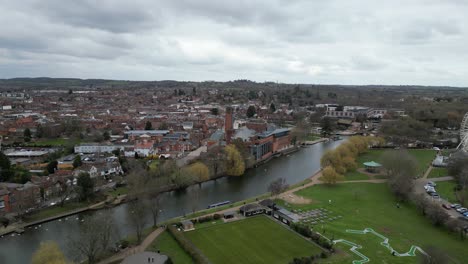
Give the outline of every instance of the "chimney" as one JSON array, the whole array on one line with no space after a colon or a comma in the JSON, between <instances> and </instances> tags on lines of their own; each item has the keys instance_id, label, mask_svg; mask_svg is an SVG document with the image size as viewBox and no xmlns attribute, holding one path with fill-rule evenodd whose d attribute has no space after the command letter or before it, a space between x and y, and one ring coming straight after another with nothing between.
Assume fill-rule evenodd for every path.
<instances>
[{"instance_id":1,"label":"chimney","mask_svg":"<svg viewBox=\"0 0 468 264\"><path fill-rule=\"evenodd\" d=\"M227 144L230 144L231 142L231 138L233 134L234 130L233 129L233 110L231 107L227 107L226 109L225 122L225 139Z\"/></svg>"}]
</instances>

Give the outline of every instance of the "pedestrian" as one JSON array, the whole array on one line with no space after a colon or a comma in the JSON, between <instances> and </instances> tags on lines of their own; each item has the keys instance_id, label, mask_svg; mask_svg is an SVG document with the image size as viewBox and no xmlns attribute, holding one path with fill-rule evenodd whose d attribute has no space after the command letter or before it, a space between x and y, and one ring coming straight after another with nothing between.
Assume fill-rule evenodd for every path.
<instances>
[{"instance_id":1,"label":"pedestrian","mask_svg":"<svg viewBox=\"0 0 468 264\"><path fill-rule=\"evenodd\" d=\"M329 200L329 204L333 203L332 202L332 200Z\"/></svg>"}]
</instances>

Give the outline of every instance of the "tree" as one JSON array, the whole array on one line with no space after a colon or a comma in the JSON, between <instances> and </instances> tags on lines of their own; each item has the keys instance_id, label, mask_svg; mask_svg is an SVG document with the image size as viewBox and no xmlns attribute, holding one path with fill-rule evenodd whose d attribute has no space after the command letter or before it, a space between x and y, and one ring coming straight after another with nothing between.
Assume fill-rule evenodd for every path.
<instances>
[{"instance_id":1,"label":"tree","mask_svg":"<svg viewBox=\"0 0 468 264\"><path fill-rule=\"evenodd\" d=\"M32 136L31 133L30 129L28 128L26 128L23 133L23 135L25 142L29 142L30 141Z\"/></svg>"},{"instance_id":2,"label":"tree","mask_svg":"<svg viewBox=\"0 0 468 264\"><path fill-rule=\"evenodd\" d=\"M268 187L268 191L272 193L271 194L272 196L276 196L285 191L289 186L286 182L285 178L278 178L270 183Z\"/></svg>"},{"instance_id":3,"label":"tree","mask_svg":"<svg viewBox=\"0 0 468 264\"><path fill-rule=\"evenodd\" d=\"M219 109L217 108L211 108L210 111L212 115L217 115L215 116L219 115Z\"/></svg>"},{"instance_id":4,"label":"tree","mask_svg":"<svg viewBox=\"0 0 468 264\"><path fill-rule=\"evenodd\" d=\"M99 256L107 251L111 247L111 242L116 240L118 237L116 228L111 216L107 212L99 215L97 214L93 216L83 219L84 222L79 226L79 236L73 237L69 237L68 240L69 247L79 261L82 262L82 257L86 256L87 262L91 264L96 263Z\"/></svg>"},{"instance_id":5,"label":"tree","mask_svg":"<svg viewBox=\"0 0 468 264\"><path fill-rule=\"evenodd\" d=\"M400 150L402 151L389 151L385 152L382 156L382 164L388 178L388 183L391 190L400 201L407 201L413 189L414 183L414 179L417 174L417 162L413 156L412 156L406 151Z\"/></svg>"},{"instance_id":6,"label":"tree","mask_svg":"<svg viewBox=\"0 0 468 264\"><path fill-rule=\"evenodd\" d=\"M195 163L190 165L188 168L189 172L194 179L195 180L199 182L203 182L209 180L209 170L207 166L204 163L200 162L195 162Z\"/></svg>"},{"instance_id":7,"label":"tree","mask_svg":"<svg viewBox=\"0 0 468 264\"><path fill-rule=\"evenodd\" d=\"M103 139L106 140L110 140L111 136L110 138L110 133L108 131L104 131L102 135Z\"/></svg>"},{"instance_id":8,"label":"tree","mask_svg":"<svg viewBox=\"0 0 468 264\"><path fill-rule=\"evenodd\" d=\"M156 191L157 192L155 192L148 194L146 202L147 202L147 207L150 211L152 216L153 222L153 227L156 227L160 211L161 197L160 193Z\"/></svg>"},{"instance_id":9,"label":"tree","mask_svg":"<svg viewBox=\"0 0 468 264\"><path fill-rule=\"evenodd\" d=\"M335 184L343 179L343 176L337 173L333 167L329 166L328 166L324 168L322 172L322 176L320 179L325 183L331 185Z\"/></svg>"},{"instance_id":10,"label":"tree","mask_svg":"<svg viewBox=\"0 0 468 264\"><path fill-rule=\"evenodd\" d=\"M226 155L221 146L215 146L213 147L208 149L207 153L206 154L202 156L202 159L206 165L210 168L212 177L215 177L223 173L225 169L225 165Z\"/></svg>"},{"instance_id":11,"label":"tree","mask_svg":"<svg viewBox=\"0 0 468 264\"><path fill-rule=\"evenodd\" d=\"M80 173L78 177L77 183L80 199L81 201L88 200L93 197L94 191L94 183L89 174L87 173Z\"/></svg>"},{"instance_id":12,"label":"tree","mask_svg":"<svg viewBox=\"0 0 468 264\"><path fill-rule=\"evenodd\" d=\"M10 221L9 218L8 218L4 216L0 216L0 224L5 228L9 225Z\"/></svg>"},{"instance_id":13,"label":"tree","mask_svg":"<svg viewBox=\"0 0 468 264\"><path fill-rule=\"evenodd\" d=\"M418 209L421 210L422 215L426 215L428 207L429 207L430 203L430 201L426 198L427 196L423 193L419 194L415 194L412 196L412 200L415 204Z\"/></svg>"},{"instance_id":14,"label":"tree","mask_svg":"<svg viewBox=\"0 0 468 264\"><path fill-rule=\"evenodd\" d=\"M445 211L439 204L435 203L430 203L427 209L427 216L431 221L433 225L437 226L441 226L449 219L449 215Z\"/></svg>"},{"instance_id":15,"label":"tree","mask_svg":"<svg viewBox=\"0 0 468 264\"><path fill-rule=\"evenodd\" d=\"M146 224L146 221L147 205L141 197L138 197L138 198L130 202L128 208L127 216L129 223L133 226L137 240L138 244L142 241L143 233L144 228Z\"/></svg>"},{"instance_id":16,"label":"tree","mask_svg":"<svg viewBox=\"0 0 468 264\"><path fill-rule=\"evenodd\" d=\"M159 126L158 129L161 130L168 130L169 128L168 124L166 122L162 122Z\"/></svg>"},{"instance_id":17,"label":"tree","mask_svg":"<svg viewBox=\"0 0 468 264\"><path fill-rule=\"evenodd\" d=\"M0 181L8 181L12 175L11 166L11 164L9 159L4 153L0 151Z\"/></svg>"},{"instance_id":18,"label":"tree","mask_svg":"<svg viewBox=\"0 0 468 264\"><path fill-rule=\"evenodd\" d=\"M233 145L232 144L225 147L226 157L226 171L227 175L232 176L240 176L244 174L245 168L245 164L243 159L240 153L237 148Z\"/></svg>"},{"instance_id":19,"label":"tree","mask_svg":"<svg viewBox=\"0 0 468 264\"><path fill-rule=\"evenodd\" d=\"M321 159L321 166L324 168L328 166L331 166L336 172L345 174L346 170L344 166L342 159L339 153L339 152L332 150L327 150L329 151L325 152Z\"/></svg>"},{"instance_id":20,"label":"tree","mask_svg":"<svg viewBox=\"0 0 468 264\"><path fill-rule=\"evenodd\" d=\"M68 263L64 255L56 243L52 241L48 241L44 242L41 242L40 246L39 247L34 253L32 257L31 263L34 264L64 264Z\"/></svg>"},{"instance_id":21,"label":"tree","mask_svg":"<svg viewBox=\"0 0 468 264\"><path fill-rule=\"evenodd\" d=\"M72 165L73 165L73 168L76 168L82 165L81 155L80 157L80 155L76 155L74 158Z\"/></svg>"},{"instance_id":22,"label":"tree","mask_svg":"<svg viewBox=\"0 0 468 264\"><path fill-rule=\"evenodd\" d=\"M152 130L153 128L152 127L152 123L149 121L147 121L145 125L145 130Z\"/></svg>"},{"instance_id":23,"label":"tree","mask_svg":"<svg viewBox=\"0 0 468 264\"><path fill-rule=\"evenodd\" d=\"M247 110L246 115L249 119L250 118L254 117L256 113L256 109L255 106L251 105L250 105Z\"/></svg>"},{"instance_id":24,"label":"tree","mask_svg":"<svg viewBox=\"0 0 468 264\"><path fill-rule=\"evenodd\" d=\"M46 168L49 173L49 174L53 174L58 167L58 163L57 160L53 160L49 162Z\"/></svg>"},{"instance_id":25,"label":"tree","mask_svg":"<svg viewBox=\"0 0 468 264\"><path fill-rule=\"evenodd\" d=\"M272 102L270 105L270 110L273 114L276 110L276 107L274 103Z\"/></svg>"},{"instance_id":26,"label":"tree","mask_svg":"<svg viewBox=\"0 0 468 264\"><path fill-rule=\"evenodd\" d=\"M321 121L321 126L322 130L321 130L323 135L326 136L330 135L334 130L336 126L335 122L330 118L328 117L324 117Z\"/></svg>"},{"instance_id":27,"label":"tree","mask_svg":"<svg viewBox=\"0 0 468 264\"><path fill-rule=\"evenodd\" d=\"M60 202L59 203L60 207L63 207L66 200L74 193L75 193L75 188L73 188L73 185L70 185L70 186L65 183L64 182L61 186L59 193Z\"/></svg>"}]
</instances>

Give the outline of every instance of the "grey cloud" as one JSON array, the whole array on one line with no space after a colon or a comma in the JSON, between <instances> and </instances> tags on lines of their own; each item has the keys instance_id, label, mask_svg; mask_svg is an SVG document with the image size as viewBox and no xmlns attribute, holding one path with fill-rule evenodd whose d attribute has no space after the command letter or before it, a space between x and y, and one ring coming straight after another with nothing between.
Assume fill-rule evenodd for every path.
<instances>
[{"instance_id":1,"label":"grey cloud","mask_svg":"<svg viewBox=\"0 0 468 264\"><path fill-rule=\"evenodd\" d=\"M46 1L36 1L34 8L54 23L63 23L78 27L97 29L118 33L132 32L138 30L155 27L159 27L161 22L156 14L160 11L152 6L148 8L143 5L138 5L138 1L103 0L95 1L90 0L74 1L52 0Z\"/></svg>"},{"instance_id":2,"label":"grey cloud","mask_svg":"<svg viewBox=\"0 0 468 264\"><path fill-rule=\"evenodd\" d=\"M0 27L0 72L1 77L34 76L41 75L59 77L144 79L168 79L197 80L214 79L225 80L243 78L264 81L270 78L283 82L366 83L434 84L467 85L468 36L466 31L468 6L456 1L417 0L413 1L397 0L383 3L369 0L292 1L280 0L233 1L197 0L137 0L133 1L113 0L90 1L42 0L0 1L0 23L7 26ZM452 78L436 78L436 70L452 73Z\"/></svg>"}]
</instances>

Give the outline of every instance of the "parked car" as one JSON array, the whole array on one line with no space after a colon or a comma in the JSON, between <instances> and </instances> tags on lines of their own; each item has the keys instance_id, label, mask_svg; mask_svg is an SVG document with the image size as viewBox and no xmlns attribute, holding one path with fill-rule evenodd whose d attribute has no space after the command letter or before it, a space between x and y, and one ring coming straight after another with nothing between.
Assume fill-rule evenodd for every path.
<instances>
[{"instance_id":1,"label":"parked car","mask_svg":"<svg viewBox=\"0 0 468 264\"><path fill-rule=\"evenodd\" d=\"M435 183L431 181L429 181L426 185L432 186L433 187L437 186L436 183Z\"/></svg>"},{"instance_id":2,"label":"parked car","mask_svg":"<svg viewBox=\"0 0 468 264\"><path fill-rule=\"evenodd\" d=\"M462 206L459 204L451 204L450 207L456 209Z\"/></svg>"},{"instance_id":3,"label":"parked car","mask_svg":"<svg viewBox=\"0 0 468 264\"><path fill-rule=\"evenodd\" d=\"M466 208L461 207L461 208L456 209L456 211L462 214L467 211L468 211L468 209Z\"/></svg>"},{"instance_id":4,"label":"parked car","mask_svg":"<svg viewBox=\"0 0 468 264\"><path fill-rule=\"evenodd\" d=\"M442 204L442 206L444 209L451 210L451 209L450 205L446 204Z\"/></svg>"},{"instance_id":5,"label":"parked car","mask_svg":"<svg viewBox=\"0 0 468 264\"><path fill-rule=\"evenodd\" d=\"M466 217L468 217L468 211L467 211L462 214Z\"/></svg>"},{"instance_id":6,"label":"parked car","mask_svg":"<svg viewBox=\"0 0 468 264\"><path fill-rule=\"evenodd\" d=\"M440 199L440 196L436 193L432 193L431 195L433 199Z\"/></svg>"}]
</instances>

